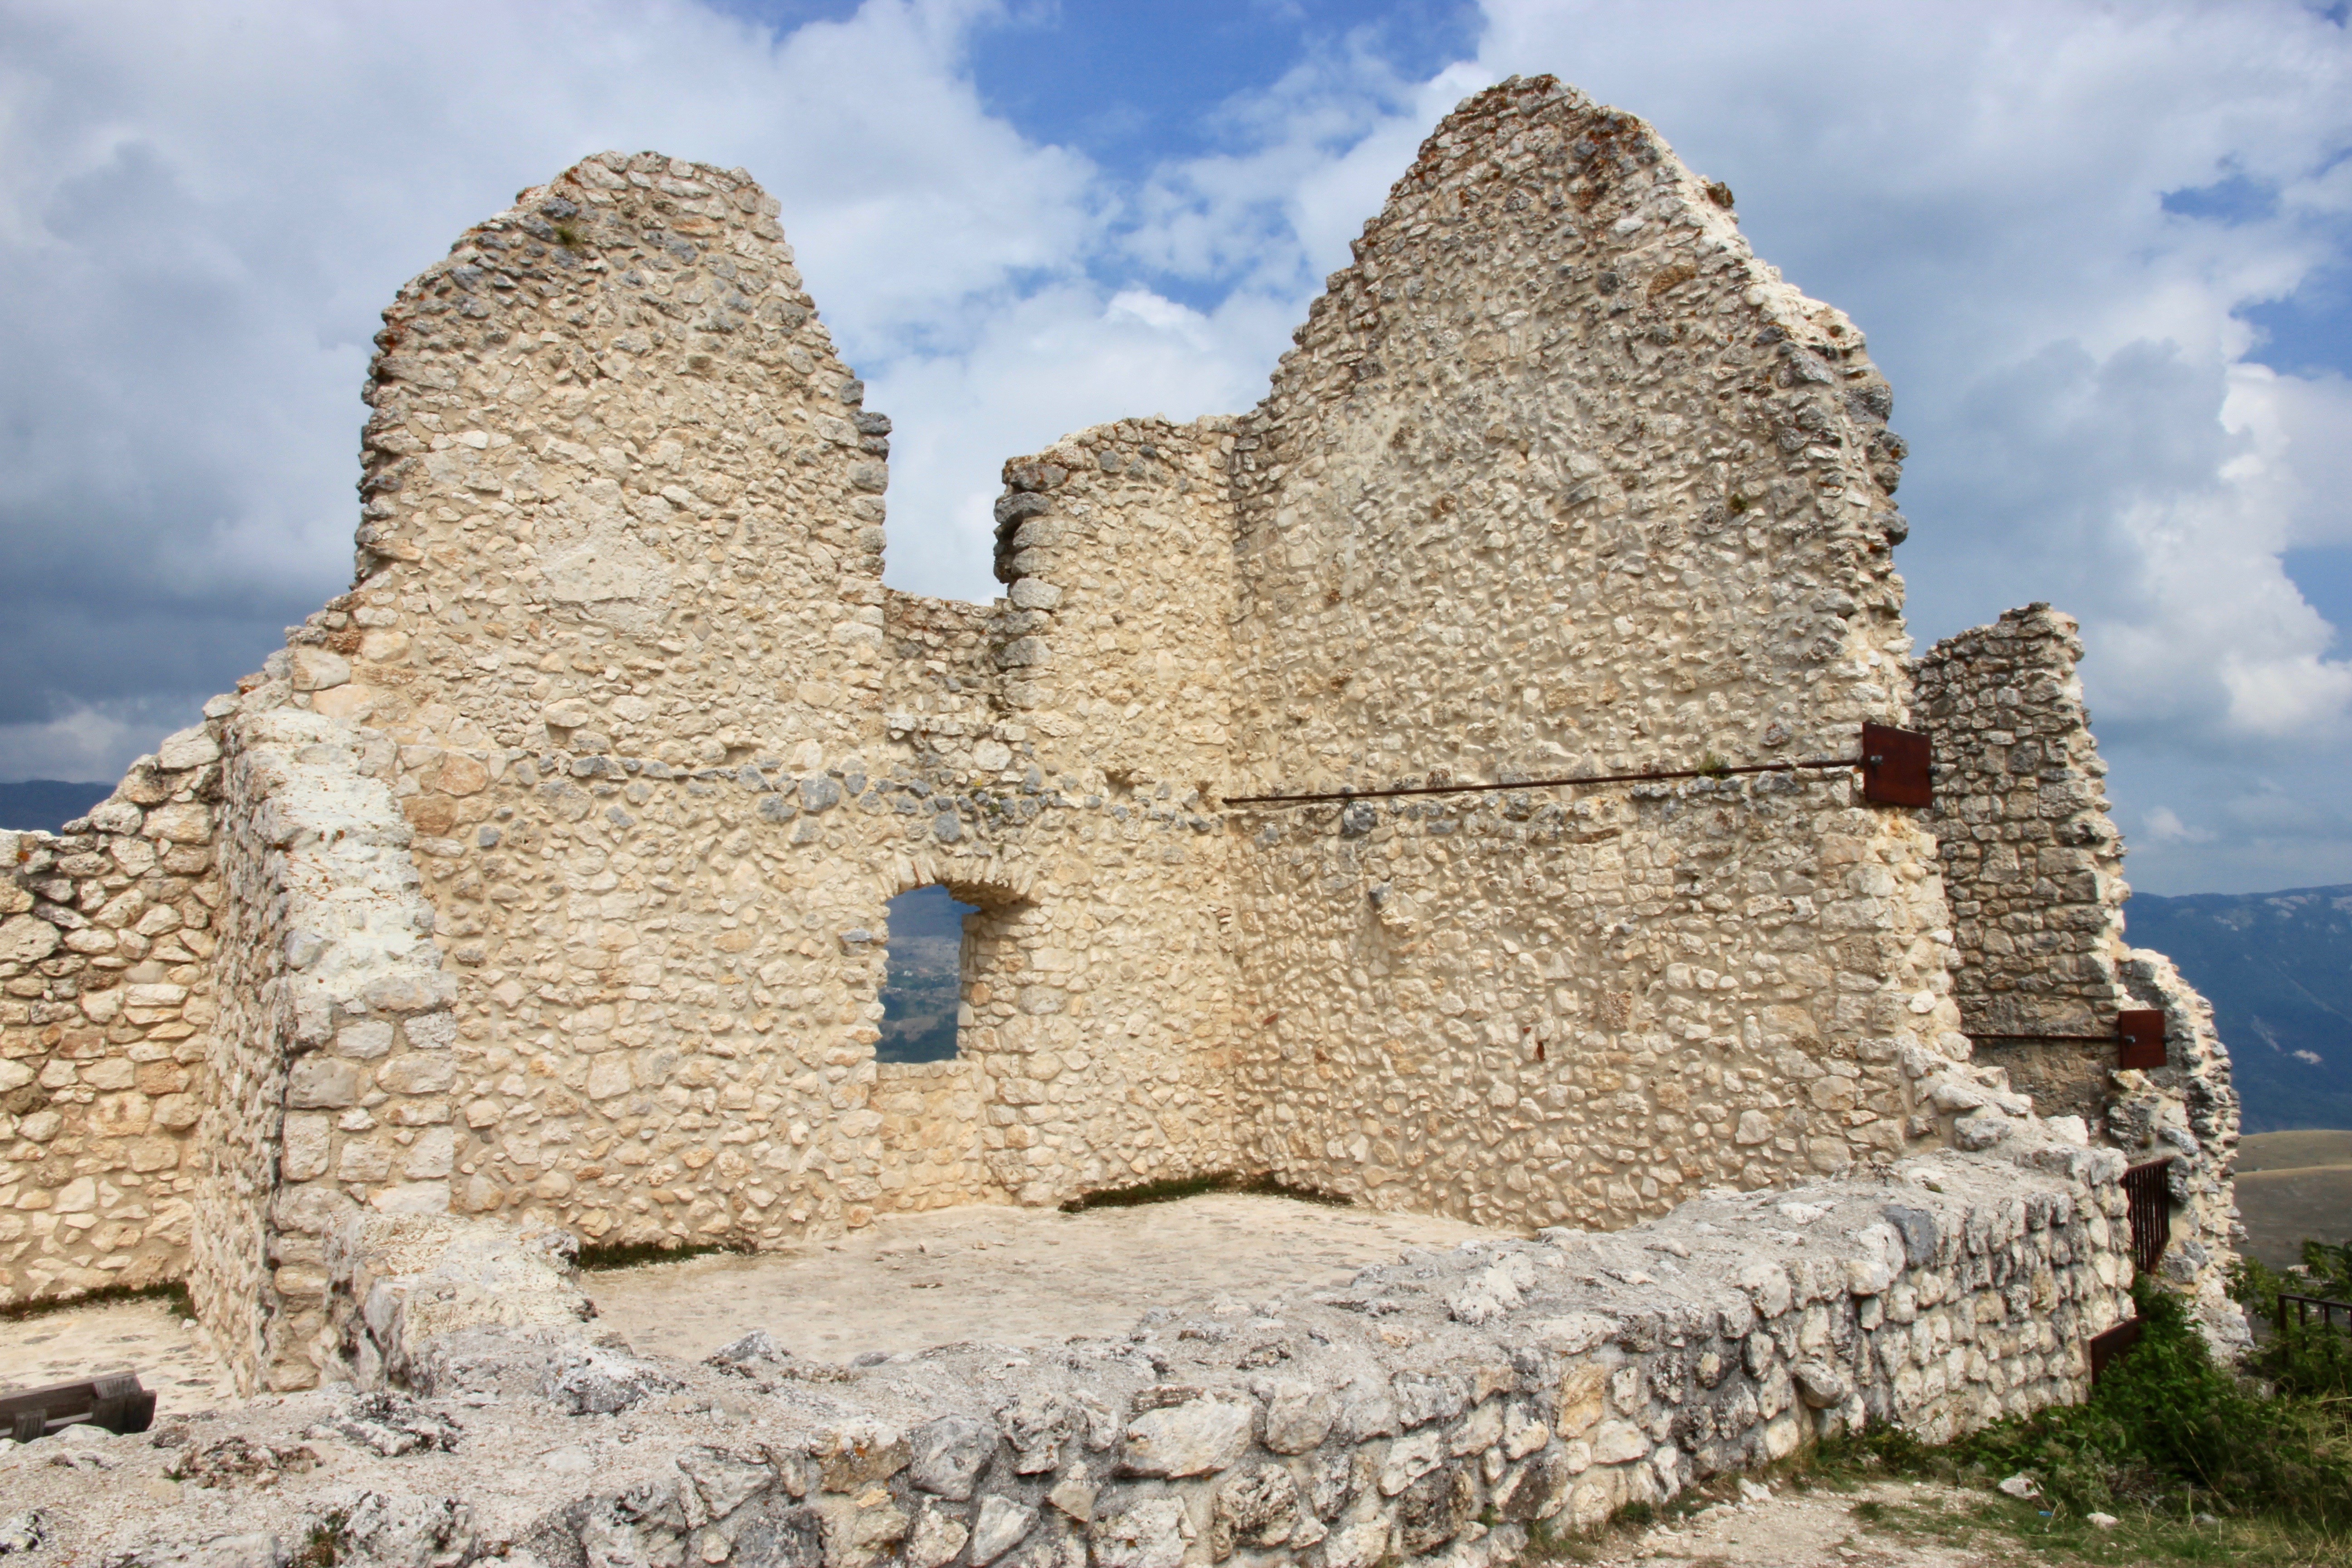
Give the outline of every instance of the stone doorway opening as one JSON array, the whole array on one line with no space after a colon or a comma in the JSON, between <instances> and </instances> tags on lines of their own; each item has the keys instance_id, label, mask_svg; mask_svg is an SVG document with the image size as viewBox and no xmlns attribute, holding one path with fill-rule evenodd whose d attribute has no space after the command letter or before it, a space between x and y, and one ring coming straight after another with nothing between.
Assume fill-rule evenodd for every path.
<instances>
[{"instance_id":1,"label":"stone doorway opening","mask_svg":"<svg viewBox=\"0 0 2352 1568\"><path fill-rule=\"evenodd\" d=\"M971 945L966 936L966 921L979 907L959 900L944 886L932 884L899 894L887 904L887 973L881 994L883 1016L875 1054L877 1062L903 1064L947 1061L959 1058L961 1021L965 1012L966 984Z\"/></svg>"}]
</instances>

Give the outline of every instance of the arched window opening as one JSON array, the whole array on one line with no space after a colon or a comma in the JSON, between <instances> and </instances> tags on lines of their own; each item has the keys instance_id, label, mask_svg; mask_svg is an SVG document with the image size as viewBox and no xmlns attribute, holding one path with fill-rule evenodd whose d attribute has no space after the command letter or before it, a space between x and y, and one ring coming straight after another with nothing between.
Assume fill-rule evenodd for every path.
<instances>
[{"instance_id":1,"label":"arched window opening","mask_svg":"<svg viewBox=\"0 0 2352 1568\"><path fill-rule=\"evenodd\" d=\"M916 1063L950 1060L958 1056L960 1011L964 995L965 920L977 907L959 901L943 886L932 885L900 894L887 903L887 974L881 998L884 1011L875 1060L884 1063Z\"/></svg>"}]
</instances>

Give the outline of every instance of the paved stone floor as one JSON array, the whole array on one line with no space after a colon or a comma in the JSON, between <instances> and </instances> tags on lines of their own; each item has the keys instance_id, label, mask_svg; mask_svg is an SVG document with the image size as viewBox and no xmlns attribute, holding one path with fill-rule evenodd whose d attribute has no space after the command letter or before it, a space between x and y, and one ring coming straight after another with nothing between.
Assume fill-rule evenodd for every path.
<instances>
[{"instance_id":1,"label":"paved stone floor","mask_svg":"<svg viewBox=\"0 0 2352 1568\"><path fill-rule=\"evenodd\" d=\"M191 1325L158 1300L143 1300L68 1309L22 1318L0 1320L0 1391L85 1379L101 1373L135 1371L145 1387L158 1394L158 1416L212 1407L235 1397L234 1386Z\"/></svg>"},{"instance_id":2,"label":"paved stone floor","mask_svg":"<svg viewBox=\"0 0 2352 1568\"><path fill-rule=\"evenodd\" d=\"M1146 1310L1222 1295L1250 1301L1286 1289L1334 1288L1368 1265L1393 1262L1410 1247L1445 1247L1490 1232L1448 1219L1326 1206L1266 1195L1216 1194L1171 1202L1076 1213L987 1205L887 1217L838 1240L749 1257L721 1255L588 1274L583 1281L605 1327L619 1331L638 1352L699 1358L751 1329L763 1329L794 1355L831 1361L968 1341L1020 1345L1127 1332Z\"/></svg>"},{"instance_id":3,"label":"paved stone floor","mask_svg":"<svg viewBox=\"0 0 2352 1568\"><path fill-rule=\"evenodd\" d=\"M1148 1309L1224 1295L1250 1300L1282 1289L1340 1285L1361 1267L1393 1261L1409 1247L1445 1247L1485 1232L1452 1220L1324 1206L1265 1195L1211 1194L1174 1202L1072 1213L1005 1207L971 1207L887 1217L838 1240L751 1257L726 1255L590 1273L583 1279L600 1311L599 1330L620 1331L638 1352L698 1358L752 1328L764 1328L795 1355L831 1361L971 1340L1018 1345L1127 1331ZM0 1391L131 1369L159 1394L159 1414L181 1414L232 1399L235 1390L194 1331L160 1302L142 1300L0 1321Z\"/></svg>"}]
</instances>

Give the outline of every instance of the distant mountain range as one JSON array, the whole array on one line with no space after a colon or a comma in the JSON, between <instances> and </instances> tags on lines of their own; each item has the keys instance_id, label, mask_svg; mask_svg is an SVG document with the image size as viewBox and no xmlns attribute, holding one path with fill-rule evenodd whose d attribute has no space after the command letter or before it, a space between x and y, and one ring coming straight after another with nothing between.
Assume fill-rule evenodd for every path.
<instances>
[{"instance_id":1,"label":"distant mountain range","mask_svg":"<svg viewBox=\"0 0 2352 1568\"><path fill-rule=\"evenodd\" d=\"M2126 908L2127 939L2133 945L2163 951L2214 1006L2218 1033L2231 1053L2247 1133L2308 1128L2352 1128L2352 884L2252 894L2134 895Z\"/></svg>"},{"instance_id":2,"label":"distant mountain range","mask_svg":"<svg viewBox=\"0 0 2352 1568\"><path fill-rule=\"evenodd\" d=\"M0 830L27 831L32 830L59 831L64 822L81 816L110 795L115 785L106 783L80 783L40 779L0 784Z\"/></svg>"}]
</instances>

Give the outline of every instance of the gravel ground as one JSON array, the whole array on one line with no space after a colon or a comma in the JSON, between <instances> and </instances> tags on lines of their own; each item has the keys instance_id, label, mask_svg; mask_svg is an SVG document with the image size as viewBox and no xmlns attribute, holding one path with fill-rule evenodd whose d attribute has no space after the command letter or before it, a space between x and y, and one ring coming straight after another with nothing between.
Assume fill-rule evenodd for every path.
<instances>
[{"instance_id":1,"label":"gravel ground","mask_svg":"<svg viewBox=\"0 0 2352 1568\"><path fill-rule=\"evenodd\" d=\"M1931 1483L1882 1481L1844 1492L1769 1489L1748 1482L1745 1501L1716 1503L1684 1520L1622 1538L1595 1559L1597 1568L2000 1568L2045 1561L2023 1547L1962 1548L1941 1542L1907 1540L1855 1518L1854 1505L1870 1500L1893 1510L1946 1505L1964 1509L1973 1500L1972 1494Z\"/></svg>"}]
</instances>

